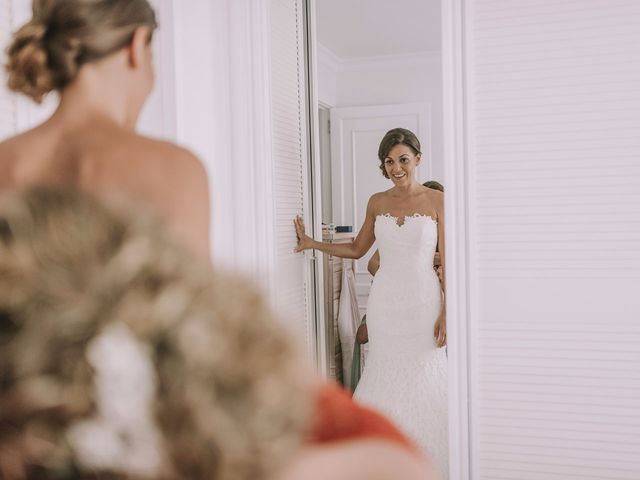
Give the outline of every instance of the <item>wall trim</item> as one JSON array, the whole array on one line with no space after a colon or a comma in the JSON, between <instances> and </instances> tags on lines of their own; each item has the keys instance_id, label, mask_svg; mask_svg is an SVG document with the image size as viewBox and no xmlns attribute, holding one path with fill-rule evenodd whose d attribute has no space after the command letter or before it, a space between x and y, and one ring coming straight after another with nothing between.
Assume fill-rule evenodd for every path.
<instances>
[{"instance_id":1,"label":"wall trim","mask_svg":"<svg viewBox=\"0 0 640 480\"><path fill-rule=\"evenodd\" d=\"M341 66L342 70L354 70L378 68L386 66L393 66L414 65L417 63L426 63L439 61L441 55L439 51L424 52L405 54L367 57L353 58L342 61Z\"/></svg>"},{"instance_id":2,"label":"wall trim","mask_svg":"<svg viewBox=\"0 0 640 480\"><path fill-rule=\"evenodd\" d=\"M427 51L403 54L374 56L347 58L341 58L332 51L318 42L318 51L319 61L336 73L347 71L381 68L387 66L415 65L417 63L427 63L441 60L441 51Z\"/></svg>"}]
</instances>

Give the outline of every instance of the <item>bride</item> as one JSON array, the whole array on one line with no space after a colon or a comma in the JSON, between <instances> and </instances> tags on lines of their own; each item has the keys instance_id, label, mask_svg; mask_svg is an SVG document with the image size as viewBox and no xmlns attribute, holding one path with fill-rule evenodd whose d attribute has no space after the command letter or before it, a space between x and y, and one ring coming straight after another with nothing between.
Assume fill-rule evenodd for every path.
<instances>
[{"instance_id":1,"label":"bride","mask_svg":"<svg viewBox=\"0 0 640 480\"><path fill-rule=\"evenodd\" d=\"M448 478L447 385L446 356L443 347L446 343L446 319L441 284L432 267L436 246L440 252L441 264L445 266L443 193L423 186L415 179L415 170L421 160L420 143L414 134L407 129L397 128L386 133L380 144L378 152L382 174L393 182L393 188L375 194L369 199L365 221L352 244L334 244L316 241L306 235L303 220L299 217L294 220L298 241L297 251L314 248L334 256L360 259L377 240L380 256L380 267L373 281L367 307L369 351L365 368L354 395L357 400L379 409L390 417L433 458L440 467L443 478Z\"/></svg>"}]
</instances>

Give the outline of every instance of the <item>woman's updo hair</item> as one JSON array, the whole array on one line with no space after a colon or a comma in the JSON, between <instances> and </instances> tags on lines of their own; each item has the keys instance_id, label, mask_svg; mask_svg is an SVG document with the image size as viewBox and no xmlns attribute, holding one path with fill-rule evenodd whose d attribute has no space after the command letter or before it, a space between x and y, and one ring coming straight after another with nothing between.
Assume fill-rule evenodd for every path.
<instances>
[{"instance_id":1,"label":"woman's updo hair","mask_svg":"<svg viewBox=\"0 0 640 480\"><path fill-rule=\"evenodd\" d=\"M54 90L61 90L75 78L80 67L84 64L104 57L127 45L138 27L147 26L153 31L157 25L154 11L147 0L33 0L33 15L31 20L16 32L7 50L8 60L6 66L9 88L14 91L24 93L39 104L46 94Z\"/></svg>"},{"instance_id":2,"label":"woman's updo hair","mask_svg":"<svg viewBox=\"0 0 640 480\"><path fill-rule=\"evenodd\" d=\"M378 157L381 163L380 167L382 174L385 178L389 178L384 167L385 160L393 147L400 144L408 146L416 156L421 153L420 142L414 133L409 130L402 128L395 128L388 131L381 141L378 151Z\"/></svg>"}]
</instances>

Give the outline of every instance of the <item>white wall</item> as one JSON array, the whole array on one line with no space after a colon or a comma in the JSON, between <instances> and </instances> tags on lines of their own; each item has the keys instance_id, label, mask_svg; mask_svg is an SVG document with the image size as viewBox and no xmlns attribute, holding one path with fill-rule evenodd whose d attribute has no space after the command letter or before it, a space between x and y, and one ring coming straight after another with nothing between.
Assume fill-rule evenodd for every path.
<instances>
[{"instance_id":1,"label":"white wall","mask_svg":"<svg viewBox=\"0 0 640 480\"><path fill-rule=\"evenodd\" d=\"M227 264L232 264L232 230L228 224L229 212L225 211L224 205L229 203L228 197L229 193L228 170L218 168L219 157L225 156L224 146L217 142L216 129L219 116L223 110L216 102L216 93L224 89L220 84L224 77L216 72L216 53L215 48L218 42L215 19L224 16L219 13L214 15L216 5L224 2L214 2L206 0L192 0L188 2L173 2L173 16L170 20L174 31L175 102L176 136L177 142L193 151L204 163L209 175L211 202L211 232L212 254L214 260Z\"/></svg>"},{"instance_id":2,"label":"white wall","mask_svg":"<svg viewBox=\"0 0 640 480\"><path fill-rule=\"evenodd\" d=\"M329 107L337 106L337 92L338 72L340 65L340 59L333 54L330 50L318 43L316 44L317 58L317 94L319 103Z\"/></svg>"},{"instance_id":3,"label":"white wall","mask_svg":"<svg viewBox=\"0 0 640 480\"><path fill-rule=\"evenodd\" d=\"M175 142L177 138L177 132L175 84L176 79L175 72L175 48L174 3L169 0L150 0L154 8L160 28L153 36L153 59L156 78L154 88L141 114L138 124L138 131L144 135L161 138Z\"/></svg>"},{"instance_id":4,"label":"white wall","mask_svg":"<svg viewBox=\"0 0 640 480\"><path fill-rule=\"evenodd\" d=\"M267 275L265 261L257 252L255 208L256 200L251 193L256 191L254 162L260 160L266 149L256 145L263 136L253 128L259 113L255 105L264 102L255 89L267 72L256 69L252 56L265 41L253 43L250 33L259 30L252 27L252 23L261 22L263 12L248 1L228 0L192 0L188 2L173 2L174 15L171 19L175 33L175 69L176 125L177 141L191 150L202 159L208 171L211 200L211 240L213 261L219 267L242 271L261 281Z\"/></svg>"},{"instance_id":5,"label":"white wall","mask_svg":"<svg viewBox=\"0 0 640 480\"><path fill-rule=\"evenodd\" d=\"M442 90L440 56L436 54L420 54L400 57L381 57L376 59L356 60L345 63L338 76L337 101L336 106L361 106L425 102L431 104L432 146L433 163L432 170L434 179L442 181Z\"/></svg>"}]
</instances>

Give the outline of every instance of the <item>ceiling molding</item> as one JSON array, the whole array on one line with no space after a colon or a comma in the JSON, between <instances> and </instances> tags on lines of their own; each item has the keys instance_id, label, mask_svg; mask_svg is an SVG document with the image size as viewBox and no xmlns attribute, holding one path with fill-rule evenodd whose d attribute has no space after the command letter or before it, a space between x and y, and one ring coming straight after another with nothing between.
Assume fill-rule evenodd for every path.
<instances>
[{"instance_id":1,"label":"ceiling molding","mask_svg":"<svg viewBox=\"0 0 640 480\"><path fill-rule=\"evenodd\" d=\"M318 42L317 45L318 61L329 67L334 72L348 71L373 68L392 67L396 67L406 65L412 65L436 61L440 61L441 55L441 51L426 51L413 53L393 55L372 56L351 58L340 58L332 51Z\"/></svg>"},{"instance_id":2,"label":"ceiling molding","mask_svg":"<svg viewBox=\"0 0 640 480\"><path fill-rule=\"evenodd\" d=\"M421 63L426 63L440 60L441 55L439 51L427 51L423 52L404 54L364 57L360 57L342 60L340 67L343 70L354 70L372 68L408 65L413 65Z\"/></svg>"}]
</instances>

